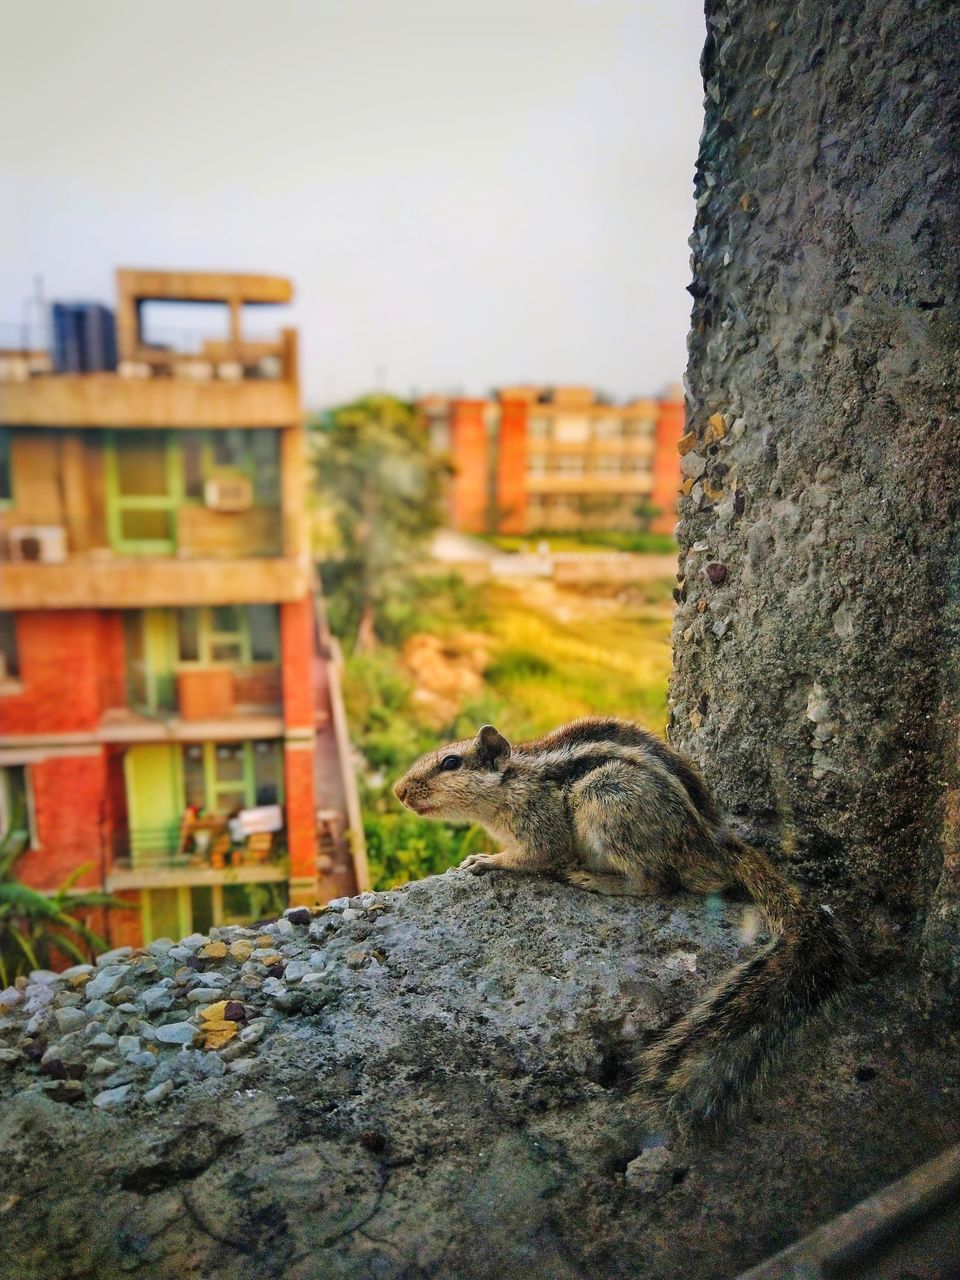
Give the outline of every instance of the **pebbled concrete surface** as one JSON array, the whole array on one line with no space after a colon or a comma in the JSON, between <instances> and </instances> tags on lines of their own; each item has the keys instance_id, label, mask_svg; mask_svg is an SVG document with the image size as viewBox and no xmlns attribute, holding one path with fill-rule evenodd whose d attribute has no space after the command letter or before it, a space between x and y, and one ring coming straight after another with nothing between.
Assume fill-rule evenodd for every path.
<instances>
[{"instance_id":1,"label":"pebbled concrete surface","mask_svg":"<svg viewBox=\"0 0 960 1280\"><path fill-rule=\"evenodd\" d=\"M731 1277L960 1137L959 1047L906 1016L898 984L862 989L835 1029L811 1035L775 1082L722 1131L688 1139L644 1131L629 1100L624 1065L645 1033L690 1004L743 950L749 907L680 896L644 901L601 899L548 881L451 872L392 893L365 895L316 916L303 912L254 930L228 929L129 956L107 956L92 974L37 975L0 1018L0 1212L3 1280L108 1280L125 1275L289 1280L519 1277ZM158 1036L165 1026L193 1031L186 1047Z\"/></svg>"}]
</instances>

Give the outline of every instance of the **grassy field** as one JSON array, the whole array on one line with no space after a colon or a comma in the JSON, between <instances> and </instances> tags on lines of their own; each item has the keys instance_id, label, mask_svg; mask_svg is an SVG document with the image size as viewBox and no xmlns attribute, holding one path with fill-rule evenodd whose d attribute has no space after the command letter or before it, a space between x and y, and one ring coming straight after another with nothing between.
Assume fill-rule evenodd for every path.
<instances>
[{"instance_id":1,"label":"grassy field","mask_svg":"<svg viewBox=\"0 0 960 1280\"><path fill-rule=\"evenodd\" d=\"M613 592L560 590L547 581L467 587L453 578L422 578L392 645L382 645L374 654L348 659L345 693L352 733L367 765L360 782L374 882L383 888L447 868L474 849L489 847L484 834L425 820L402 810L390 793L393 783L415 757L445 742L473 735L481 723L492 722L513 741L535 736L577 716L593 713L626 715L661 733L665 724L673 582L653 581Z\"/></svg>"},{"instance_id":2,"label":"grassy field","mask_svg":"<svg viewBox=\"0 0 960 1280\"><path fill-rule=\"evenodd\" d=\"M677 547L672 535L640 531L633 532L617 530L587 530L574 534L559 534L551 533L520 535L476 535L502 552L534 552L540 544L545 543L552 552L578 552L623 551L647 554L670 554L676 552Z\"/></svg>"},{"instance_id":3,"label":"grassy field","mask_svg":"<svg viewBox=\"0 0 960 1280\"><path fill-rule=\"evenodd\" d=\"M539 734L569 719L592 713L626 715L660 732L665 724L672 584L654 582L625 601L616 597L557 591L550 583L536 582L520 588L492 587L490 629L494 656L484 676L493 696L503 705L501 715L507 734L520 738Z\"/></svg>"}]
</instances>

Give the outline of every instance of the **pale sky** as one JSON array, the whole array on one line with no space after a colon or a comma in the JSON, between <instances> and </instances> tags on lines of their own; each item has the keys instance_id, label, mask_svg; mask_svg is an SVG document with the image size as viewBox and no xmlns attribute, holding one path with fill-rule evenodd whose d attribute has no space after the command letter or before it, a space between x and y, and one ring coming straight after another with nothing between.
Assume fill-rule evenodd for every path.
<instances>
[{"instance_id":1,"label":"pale sky","mask_svg":"<svg viewBox=\"0 0 960 1280\"><path fill-rule=\"evenodd\" d=\"M4 53L0 90L0 322L17 322L39 272L48 298L112 301L115 266L245 269L287 275L295 281L296 304L275 316L301 328L305 398L310 406L343 400L382 384L400 394L453 389L480 395L496 384L529 382L593 384L618 397L654 392L682 376L690 305L687 238L693 223L692 176L703 109L698 60L704 37L701 0L163 0L0 0Z\"/></svg>"}]
</instances>

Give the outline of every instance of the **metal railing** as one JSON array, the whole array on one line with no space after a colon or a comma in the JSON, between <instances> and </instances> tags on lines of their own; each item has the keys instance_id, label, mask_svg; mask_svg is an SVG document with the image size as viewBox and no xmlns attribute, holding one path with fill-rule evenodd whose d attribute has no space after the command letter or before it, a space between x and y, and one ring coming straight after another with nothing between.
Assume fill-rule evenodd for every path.
<instances>
[{"instance_id":1,"label":"metal railing","mask_svg":"<svg viewBox=\"0 0 960 1280\"><path fill-rule=\"evenodd\" d=\"M206 820L200 819L202 825L188 834L173 826L139 827L115 835L112 849L114 867L126 870L226 869L262 865L276 866L288 857L285 829L268 836L251 836L238 840L231 838L225 815Z\"/></svg>"}]
</instances>

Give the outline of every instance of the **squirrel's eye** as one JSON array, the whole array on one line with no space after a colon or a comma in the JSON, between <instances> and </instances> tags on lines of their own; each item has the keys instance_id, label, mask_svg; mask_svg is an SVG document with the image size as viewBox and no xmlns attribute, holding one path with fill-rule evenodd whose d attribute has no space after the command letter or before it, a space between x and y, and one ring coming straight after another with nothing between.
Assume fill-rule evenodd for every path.
<instances>
[{"instance_id":1,"label":"squirrel's eye","mask_svg":"<svg viewBox=\"0 0 960 1280\"><path fill-rule=\"evenodd\" d=\"M462 762L460 757L455 755L446 755L440 762L439 767L440 771L450 772L459 768Z\"/></svg>"}]
</instances>

